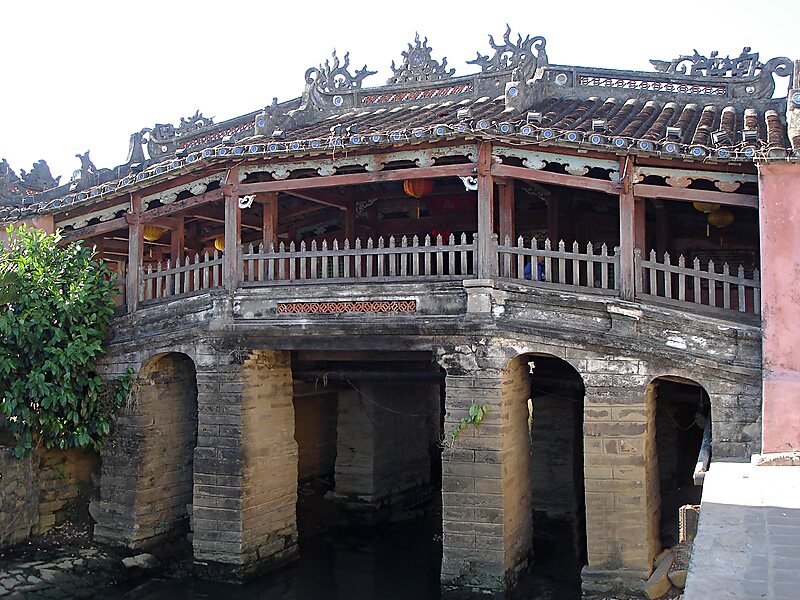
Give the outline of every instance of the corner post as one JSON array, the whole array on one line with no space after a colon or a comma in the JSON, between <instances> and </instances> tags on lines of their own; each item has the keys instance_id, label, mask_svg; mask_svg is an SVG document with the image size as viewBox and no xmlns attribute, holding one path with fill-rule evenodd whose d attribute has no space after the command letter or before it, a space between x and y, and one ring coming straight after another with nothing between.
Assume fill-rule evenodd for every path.
<instances>
[{"instance_id":1,"label":"corner post","mask_svg":"<svg viewBox=\"0 0 800 600\"><path fill-rule=\"evenodd\" d=\"M634 163L631 157L620 157L620 193L619 197L620 241L620 297L624 300L633 301L635 297L635 283L636 279L634 253L636 248L644 251L645 208L643 199L638 199L634 196L633 185L633 175Z\"/></svg>"},{"instance_id":2,"label":"corner post","mask_svg":"<svg viewBox=\"0 0 800 600\"><path fill-rule=\"evenodd\" d=\"M125 216L129 226L128 251L128 269L126 285L126 302L128 314L137 311L141 282L143 251L143 227L141 222L142 204L140 194L131 194L129 213Z\"/></svg>"},{"instance_id":3,"label":"corner post","mask_svg":"<svg viewBox=\"0 0 800 600\"><path fill-rule=\"evenodd\" d=\"M238 165L230 168L227 174L225 183L223 187L225 204L225 227L224 231L225 245L223 279L224 288L230 291L237 289L241 278L241 272L239 256L239 250L241 242L241 212L238 205Z\"/></svg>"},{"instance_id":4,"label":"corner post","mask_svg":"<svg viewBox=\"0 0 800 600\"><path fill-rule=\"evenodd\" d=\"M496 260L491 256L495 253L494 242L494 201L493 178L491 174L492 152L491 142L483 141L478 144L478 163L477 218L478 240L478 262L477 275L478 279L492 279L496 274Z\"/></svg>"}]
</instances>

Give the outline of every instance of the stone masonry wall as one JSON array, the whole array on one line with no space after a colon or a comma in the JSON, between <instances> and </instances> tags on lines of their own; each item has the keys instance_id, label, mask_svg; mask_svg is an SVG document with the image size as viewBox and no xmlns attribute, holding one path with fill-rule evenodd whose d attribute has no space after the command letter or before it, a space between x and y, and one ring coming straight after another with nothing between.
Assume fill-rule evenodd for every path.
<instances>
[{"instance_id":1,"label":"stone masonry wall","mask_svg":"<svg viewBox=\"0 0 800 600\"><path fill-rule=\"evenodd\" d=\"M443 540L442 583L501 590L514 580L530 549L530 491L527 457L529 453L527 414L528 380L524 366L519 362L506 369L507 363L517 352L495 342L482 340L442 351L438 360L446 372L445 435L467 416L471 404L488 405L489 410L479 428L469 427L460 433L453 447L444 450L442 457L442 514Z\"/></svg>"},{"instance_id":2,"label":"stone masonry wall","mask_svg":"<svg viewBox=\"0 0 800 600\"><path fill-rule=\"evenodd\" d=\"M647 378L643 362L625 357L609 357L602 359L588 359L581 363L586 388L584 418L584 462L587 518L587 543L589 570L626 570L634 577L647 577L657 548L658 522L653 516L652 497L659 492L653 486L651 459L654 455L654 428L651 424L654 415L646 393Z\"/></svg>"},{"instance_id":3,"label":"stone masonry wall","mask_svg":"<svg viewBox=\"0 0 800 600\"><path fill-rule=\"evenodd\" d=\"M398 511L427 500L430 495L430 422L438 417L438 386L399 383L363 382L358 385L358 390L343 390L339 395L339 404L335 490L337 497L353 510L372 511L386 509ZM372 518L382 518L379 514Z\"/></svg>"},{"instance_id":4,"label":"stone masonry wall","mask_svg":"<svg viewBox=\"0 0 800 600\"><path fill-rule=\"evenodd\" d=\"M32 535L38 535L44 533L63 520L70 505L78 497L82 486L91 486L91 475L97 468L97 455L93 452L80 449L41 449L22 459L15 458L11 452L11 448L3 446L0 451L0 549L23 541Z\"/></svg>"},{"instance_id":5,"label":"stone masonry wall","mask_svg":"<svg viewBox=\"0 0 800 600\"><path fill-rule=\"evenodd\" d=\"M0 549L23 541L29 537L39 518L38 514L39 488L36 476L33 457L29 456L23 459L14 458L11 447L3 446L0 450L0 504Z\"/></svg>"},{"instance_id":6,"label":"stone masonry wall","mask_svg":"<svg viewBox=\"0 0 800 600\"><path fill-rule=\"evenodd\" d=\"M197 433L197 388L194 364L185 354L170 353L152 358L141 369L128 404L118 418L115 431L102 455L103 468L101 481L100 500L91 507L96 522L95 535L100 541L136 548L149 547L162 539L188 530L192 493L193 456Z\"/></svg>"},{"instance_id":7,"label":"stone masonry wall","mask_svg":"<svg viewBox=\"0 0 800 600\"><path fill-rule=\"evenodd\" d=\"M514 582L526 566L532 547L532 510L530 470L530 435L528 419L528 400L530 396L530 381L528 368L524 357L518 357L511 362L502 374L501 400L502 444L502 460L504 563L507 579Z\"/></svg>"},{"instance_id":8,"label":"stone masonry wall","mask_svg":"<svg viewBox=\"0 0 800 600\"><path fill-rule=\"evenodd\" d=\"M83 489L92 486L92 474L98 471L99 463L97 454L91 450L73 448L65 450L56 449L40 450L37 454L38 461L39 503L37 508L39 517L33 533L42 534L64 519L66 510L70 508L70 504L78 498Z\"/></svg>"},{"instance_id":9,"label":"stone masonry wall","mask_svg":"<svg viewBox=\"0 0 800 600\"><path fill-rule=\"evenodd\" d=\"M298 481L302 483L320 477L330 475L334 472L336 455L337 393L323 392L315 394L295 395L294 400L295 422L295 437L298 447Z\"/></svg>"},{"instance_id":10,"label":"stone masonry wall","mask_svg":"<svg viewBox=\"0 0 800 600\"><path fill-rule=\"evenodd\" d=\"M577 508L576 470L575 457L576 433L578 440L582 440L582 431L575 432L579 422L574 415L575 405L570 398L557 397L548 393L537 395L534 389L532 400L531 445L531 465L532 499L534 510L543 512L549 518L573 519Z\"/></svg>"},{"instance_id":11,"label":"stone masonry wall","mask_svg":"<svg viewBox=\"0 0 800 600\"><path fill-rule=\"evenodd\" d=\"M194 528L193 546L196 566L201 576L239 580L278 566L296 557L298 540L296 520L298 450L294 435L294 417L290 356L288 352L255 350L239 360L235 355L217 355L201 361L198 367L199 434L195 457Z\"/></svg>"},{"instance_id":12,"label":"stone masonry wall","mask_svg":"<svg viewBox=\"0 0 800 600\"><path fill-rule=\"evenodd\" d=\"M296 518L298 471L298 450L295 438L295 420L290 352L260 350L253 353L253 357L243 365L244 390L242 400L242 440L244 444L242 522L243 526L242 541L245 556L254 550L261 559L268 558L273 562L295 557L298 537Z\"/></svg>"}]
</instances>

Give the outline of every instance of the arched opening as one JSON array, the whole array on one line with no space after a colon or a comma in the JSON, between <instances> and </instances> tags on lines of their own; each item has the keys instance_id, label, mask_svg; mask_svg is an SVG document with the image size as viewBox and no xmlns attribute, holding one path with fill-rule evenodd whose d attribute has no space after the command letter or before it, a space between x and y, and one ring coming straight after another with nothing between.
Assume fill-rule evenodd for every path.
<instances>
[{"instance_id":1,"label":"arched opening","mask_svg":"<svg viewBox=\"0 0 800 600\"><path fill-rule=\"evenodd\" d=\"M297 570L313 572L313 582L300 583L310 594L336 588L340 597L380 597L392 589L398 597L428 597L437 592L441 557L441 447L443 415L444 374L427 352L296 351L291 355L294 384L295 438L298 448L298 486L297 519L300 553Z\"/></svg>"},{"instance_id":2,"label":"arched opening","mask_svg":"<svg viewBox=\"0 0 800 600\"><path fill-rule=\"evenodd\" d=\"M697 382L677 377L662 377L652 381L647 391L655 401L655 430L660 506L660 539L662 547L669 548L679 542L679 511L682 506L699 504L702 490L699 477L695 483L695 471L699 475L704 471L703 464L710 456L711 416L709 395ZM704 434L707 440L704 446Z\"/></svg>"},{"instance_id":3,"label":"arched opening","mask_svg":"<svg viewBox=\"0 0 800 600\"><path fill-rule=\"evenodd\" d=\"M137 427L140 438L136 496L137 500L136 509L141 519L141 529L151 537L172 537L191 532L191 516L193 500L193 457L197 439L198 422L196 369L193 360L185 354L173 352L152 357L144 363L137 379L134 396Z\"/></svg>"},{"instance_id":4,"label":"arched opening","mask_svg":"<svg viewBox=\"0 0 800 600\"><path fill-rule=\"evenodd\" d=\"M530 468L532 483L534 565L564 585L565 598L580 597L580 572L586 561L586 530L583 457L583 411L585 388L580 374L567 361L551 356L527 356L527 361L530 373L530 398L529 403L531 446Z\"/></svg>"},{"instance_id":5,"label":"arched opening","mask_svg":"<svg viewBox=\"0 0 800 600\"><path fill-rule=\"evenodd\" d=\"M527 488L519 497L526 499L527 521L531 524L527 550L533 552L533 562L528 575L521 578L517 592L536 596L554 594L566 599L580 598L581 570L586 563L586 525L583 474L583 409L585 388L581 376L569 363L554 356L527 354L514 358L504 372L504 384L513 396L504 433L504 452L514 452L514 464ZM517 545L519 541L506 539L506 544ZM525 515L511 515L512 521Z\"/></svg>"}]
</instances>

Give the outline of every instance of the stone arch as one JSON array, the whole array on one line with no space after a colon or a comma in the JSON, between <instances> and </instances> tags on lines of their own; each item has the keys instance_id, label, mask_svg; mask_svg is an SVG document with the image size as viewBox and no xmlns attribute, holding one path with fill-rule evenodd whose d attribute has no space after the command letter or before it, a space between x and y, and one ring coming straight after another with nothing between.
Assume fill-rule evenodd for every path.
<instances>
[{"instance_id":1,"label":"stone arch","mask_svg":"<svg viewBox=\"0 0 800 600\"><path fill-rule=\"evenodd\" d=\"M658 540L661 546L671 546L679 542L678 523L678 511L681 505L700 503L701 489L694 477L696 464L702 449L706 448L710 460L713 436L712 431L713 416L711 398L705 386L699 381L702 377L682 375L664 374L652 378L647 385L647 403L652 407L649 412L648 435L652 441L650 459L648 463L648 475L658 493L651 496L651 511L657 516Z\"/></svg>"},{"instance_id":2,"label":"stone arch","mask_svg":"<svg viewBox=\"0 0 800 600\"><path fill-rule=\"evenodd\" d=\"M528 380L524 406L527 410L527 433L529 437L528 465L532 539L534 570L558 572L564 586L580 590L580 570L586 563L586 526L584 480L584 455L583 432L585 385L577 366L581 366L581 361L547 352L540 346L537 350L518 355L507 364L506 370L521 367Z\"/></svg>"},{"instance_id":3,"label":"stone arch","mask_svg":"<svg viewBox=\"0 0 800 600\"><path fill-rule=\"evenodd\" d=\"M194 361L186 354L179 352L164 352L152 356L143 362L134 381L131 397L118 418L114 434L102 456L102 471L99 502L94 506L95 534L101 540L134 548L144 548L189 530L193 485L193 455L197 440L197 374Z\"/></svg>"}]
</instances>

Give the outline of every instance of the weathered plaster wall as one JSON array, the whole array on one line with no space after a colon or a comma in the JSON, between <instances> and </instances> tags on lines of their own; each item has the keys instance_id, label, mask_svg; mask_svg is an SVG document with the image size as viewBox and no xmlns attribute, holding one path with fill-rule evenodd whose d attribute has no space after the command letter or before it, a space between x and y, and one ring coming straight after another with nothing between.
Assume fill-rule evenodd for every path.
<instances>
[{"instance_id":1,"label":"weathered plaster wall","mask_svg":"<svg viewBox=\"0 0 800 600\"><path fill-rule=\"evenodd\" d=\"M800 263L797 259L796 243L800 238L800 163L771 163L758 165L759 173L761 273L761 297L763 340L763 453L785 452L800 449L800 287Z\"/></svg>"}]
</instances>

